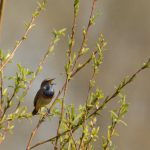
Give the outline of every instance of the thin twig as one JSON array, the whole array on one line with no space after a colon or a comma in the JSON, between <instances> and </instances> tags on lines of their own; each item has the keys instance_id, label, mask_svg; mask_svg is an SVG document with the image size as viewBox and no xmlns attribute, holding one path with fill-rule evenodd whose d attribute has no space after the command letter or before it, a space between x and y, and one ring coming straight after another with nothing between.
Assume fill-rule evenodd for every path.
<instances>
[{"instance_id":1,"label":"thin twig","mask_svg":"<svg viewBox=\"0 0 150 150\"><path fill-rule=\"evenodd\" d=\"M41 124L44 120L44 118L43 118L41 119L40 119L36 127L32 132L29 140L27 146L26 150L30 150L31 148L30 147L32 140L36 133Z\"/></svg>"},{"instance_id":2,"label":"thin twig","mask_svg":"<svg viewBox=\"0 0 150 150\"><path fill-rule=\"evenodd\" d=\"M5 0L1 0L0 3L0 32L2 28L2 22L4 9Z\"/></svg>"},{"instance_id":3,"label":"thin twig","mask_svg":"<svg viewBox=\"0 0 150 150\"><path fill-rule=\"evenodd\" d=\"M54 141L56 138L59 138L69 132L71 131L69 130L67 130L63 132L58 135L53 137L49 139L38 143L32 146L30 149L32 149L40 145L45 144L45 143ZM72 128L72 132L74 132L80 125L79 124L77 125Z\"/></svg>"},{"instance_id":4,"label":"thin twig","mask_svg":"<svg viewBox=\"0 0 150 150\"><path fill-rule=\"evenodd\" d=\"M64 142L62 146L61 145L60 149L63 149L66 144L70 141L70 137L71 138L74 144L76 150L77 150L77 144L73 136L73 134L72 129L71 129L68 134L69 134L69 136L66 141L62 141Z\"/></svg>"},{"instance_id":5,"label":"thin twig","mask_svg":"<svg viewBox=\"0 0 150 150\"><path fill-rule=\"evenodd\" d=\"M25 32L19 41L17 41L14 47L9 56L2 64L1 66L0 64L0 71L4 70L3 69L9 62L14 56L17 50L24 40L26 40L27 36L29 32L32 28L34 26L34 22L38 15L32 15L31 21L30 22L27 27ZM44 9L39 9L39 6L37 9L39 13ZM47 0L43 0L43 3L46 3Z\"/></svg>"},{"instance_id":6,"label":"thin twig","mask_svg":"<svg viewBox=\"0 0 150 150\"><path fill-rule=\"evenodd\" d=\"M57 131L57 135L61 134L60 133L60 129L63 117L64 109L64 101L66 93L68 83L69 81L67 76L66 78L64 90L63 98L62 99L61 112L58 125ZM57 148L58 138L56 138L54 149L57 150Z\"/></svg>"},{"instance_id":7,"label":"thin twig","mask_svg":"<svg viewBox=\"0 0 150 150\"><path fill-rule=\"evenodd\" d=\"M75 67L77 62L81 55L82 50L86 42L87 36L89 29L92 24L91 23L91 19L93 15L94 10L96 2L96 0L93 0L92 6L89 19L88 24L86 28L85 33L84 32L83 37L80 49L79 50L77 56L77 58L76 58L72 68L73 71Z\"/></svg>"},{"instance_id":8,"label":"thin twig","mask_svg":"<svg viewBox=\"0 0 150 150\"><path fill-rule=\"evenodd\" d=\"M82 65L72 72L74 73L71 74L71 78L72 77L77 73L88 64L91 62L92 58L92 56L94 54L94 55L97 54L98 51L96 50L93 52L93 54L92 53L91 55Z\"/></svg>"},{"instance_id":9,"label":"thin twig","mask_svg":"<svg viewBox=\"0 0 150 150\"><path fill-rule=\"evenodd\" d=\"M10 122L8 121L5 126L7 126L1 130L3 130L3 134L2 135L4 138L2 138L0 139L0 143L1 145L3 141L4 143L5 138L5 137L7 133L9 130L9 128Z\"/></svg>"},{"instance_id":10,"label":"thin twig","mask_svg":"<svg viewBox=\"0 0 150 150\"><path fill-rule=\"evenodd\" d=\"M48 57L50 53L50 49L55 46L55 42L54 41L56 40L52 40L52 41L49 45L47 50L43 57L39 63L37 68L34 74L34 76L30 81L28 85L26 93L28 91L31 85L37 76L40 72L42 70L40 70L43 66L45 64L46 60Z\"/></svg>"},{"instance_id":11,"label":"thin twig","mask_svg":"<svg viewBox=\"0 0 150 150\"><path fill-rule=\"evenodd\" d=\"M0 91L1 97L0 102L0 106L2 106L3 102L3 71L1 71L0 74ZM2 58L0 61L2 65Z\"/></svg>"},{"instance_id":12,"label":"thin twig","mask_svg":"<svg viewBox=\"0 0 150 150\"><path fill-rule=\"evenodd\" d=\"M11 101L12 101L16 94L17 88L18 88L17 85L16 85L13 92L11 97L7 100L7 103L5 107L4 106L4 110L1 118L3 118L3 117L9 108L10 106Z\"/></svg>"},{"instance_id":13,"label":"thin twig","mask_svg":"<svg viewBox=\"0 0 150 150\"><path fill-rule=\"evenodd\" d=\"M0 74L0 93L1 97L0 102L0 119L3 115L3 107L2 109L3 105L2 107L3 103L3 71L1 71ZM1 65L2 63L2 57L0 61L1 61Z\"/></svg>"},{"instance_id":14,"label":"thin twig","mask_svg":"<svg viewBox=\"0 0 150 150\"><path fill-rule=\"evenodd\" d=\"M106 148L108 148L110 141L110 140L112 137L116 126L118 122L117 121L113 121L112 119L111 123L111 127L110 129L109 136L110 136L108 140L108 137L106 141L105 147L102 148L105 150L109 150ZM117 114L119 120L121 113L120 115L121 108L122 107L120 107ZM109 130L109 129L108 128L108 130Z\"/></svg>"},{"instance_id":15,"label":"thin twig","mask_svg":"<svg viewBox=\"0 0 150 150\"><path fill-rule=\"evenodd\" d=\"M76 20L77 16L76 17L75 12L74 10L73 21L72 29L70 41L71 42L69 46L68 55L69 53L69 58L70 58L72 51L72 50L74 43L75 29L76 24Z\"/></svg>"},{"instance_id":16,"label":"thin twig","mask_svg":"<svg viewBox=\"0 0 150 150\"><path fill-rule=\"evenodd\" d=\"M70 134L71 136L74 144L75 146L75 150L77 150L77 145L75 139L74 139L72 130L71 129Z\"/></svg>"},{"instance_id":17,"label":"thin twig","mask_svg":"<svg viewBox=\"0 0 150 150\"><path fill-rule=\"evenodd\" d=\"M86 149L84 150L90 150L88 148L90 143L92 140L92 138L90 138L88 142L86 144Z\"/></svg>"},{"instance_id":18,"label":"thin twig","mask_svg":"<svg viewBox=\"0 0 150 150\"><path fill-rule=\"evenodd\" d=\"M94 78L95 76L95 72L96 74L95 69L93 69L93 71L90 81L89 80L88 91L86 101L86 108L85 112L86 110L86 114L83 120L83 130L85 129L85 123L87 115L88 108L87 104L88 106L88 101L90 94L91 88L92 90L91 82ZM83 139L85 134L83 131L81 137L80 139L80 143L78 149L79 150L80 150L80 149L82 145Z\"/></svg>"},{"instance_id":19,"label":"thin twig","mask_svg":"<svg viewBox=\"0 0 150 150\"><path fill-rule=\"evenodd\" d=\"M107 96L102 104L92 113L87 117L89 118L95 114L97 114L97 112L103 109L105 105L119 94L120 90L121 90L127 85L132 82L139 73L145 69L149 68L150 64L150 59L148 59L148 60L145 64L145 65L144 65L138 70L129 78L125 81L124 81L119 85L119 89L116 90L112 95L113 96L108 97L110 96ZM146 65L147 63L149 65Z\"/></svg>"}]
</instances>

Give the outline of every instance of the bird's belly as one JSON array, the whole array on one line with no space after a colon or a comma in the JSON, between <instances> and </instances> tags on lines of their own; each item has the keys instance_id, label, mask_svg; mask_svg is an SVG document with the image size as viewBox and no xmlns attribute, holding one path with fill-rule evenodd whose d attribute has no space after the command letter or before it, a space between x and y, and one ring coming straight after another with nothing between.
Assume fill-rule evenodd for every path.
<instances>
[{"instance_id":1,"label":"bird's belly","mask_svg":"<svg viewBox=\"0 0 150 150\"><path fill-rule=\"evenodd\" d=\"M40 98L37 103L36 109L37 107L38 109L45 106L46 105L48 105L51 101L53 99L49 98Z\"/></svg>"}]
</instances>

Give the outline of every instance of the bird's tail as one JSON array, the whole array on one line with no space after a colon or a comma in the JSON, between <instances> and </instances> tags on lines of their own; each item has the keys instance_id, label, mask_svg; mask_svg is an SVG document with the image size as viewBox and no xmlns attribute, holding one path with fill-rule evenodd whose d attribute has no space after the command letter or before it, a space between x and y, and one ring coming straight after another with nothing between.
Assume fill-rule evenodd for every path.
<instances>
[{"instance_id":1,"label":"bird's tail","mask_svg":"<svg viewBox=\"0 0 150 150\"><path fill-rule=\"evenodd\" d=\"M34 108L33 112L32 110L32 115L36 115L38 112L39 111Z\"/></svg>"}]
</instances>

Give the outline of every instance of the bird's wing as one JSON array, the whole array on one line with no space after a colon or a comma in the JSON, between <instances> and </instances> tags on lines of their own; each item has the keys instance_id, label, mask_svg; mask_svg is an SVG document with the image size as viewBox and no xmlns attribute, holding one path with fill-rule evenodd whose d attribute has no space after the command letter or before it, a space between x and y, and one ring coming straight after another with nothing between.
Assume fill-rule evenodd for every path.
<instances>
[{"instance_id":1,"label":"bird's wing","mask_svg":"<svg viewBox=\"0 0 150 150\"><path fill-rule=\"evenodd\" d=\"M41 94L41 90L39 90L36 94L35 98L34 99L34 108L36 105L37 101L39 98Z\"/></svg>"}]
</instances>

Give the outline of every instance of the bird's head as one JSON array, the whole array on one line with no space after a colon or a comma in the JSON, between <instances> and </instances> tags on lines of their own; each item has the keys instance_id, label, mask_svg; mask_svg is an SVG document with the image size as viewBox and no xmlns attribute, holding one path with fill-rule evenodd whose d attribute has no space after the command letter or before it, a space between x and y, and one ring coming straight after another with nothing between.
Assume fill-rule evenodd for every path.
<instances>
[{"instance_id":1,"label":"bird's head","mask_svg":"<svg viewBox=\"0 0 150 150\"><path fill-rule=\"evenodd\" d=\"M51 78L46 78L48 79L43 80L41 84L41 88L42 88L48 85L55 85L55 83L53 82L55 79L56 78L49 79Z\"/></svg>"}]
</instances>

